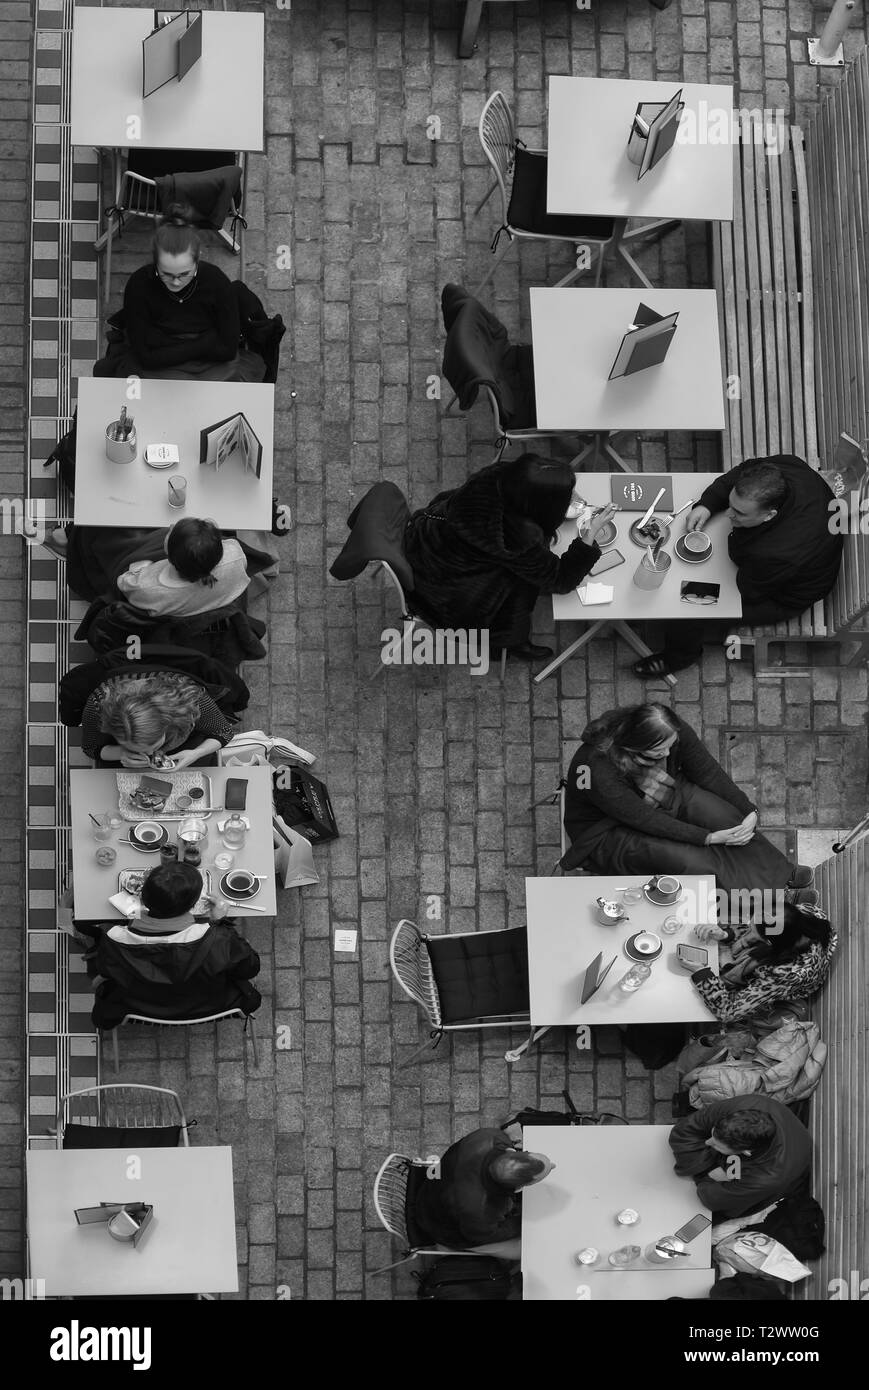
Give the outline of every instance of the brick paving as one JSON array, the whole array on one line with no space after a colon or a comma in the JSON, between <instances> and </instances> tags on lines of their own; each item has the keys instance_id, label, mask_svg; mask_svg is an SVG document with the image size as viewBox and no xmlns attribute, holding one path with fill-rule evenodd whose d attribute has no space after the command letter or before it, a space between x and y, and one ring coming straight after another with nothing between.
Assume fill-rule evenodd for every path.
<instances>
[{"instance_id":1,"label":"brick paving","mask_svg":"<svg viewBox=\"0 0 869 1390\"><path fill-rule=\"evenodd\" d=\"M473 285L482 277L498 213L491 201L475 221L469 213L487 186L475 126L486 95L498 86L513 101L528 144L545 144L545 76L564 73L735 82L741 104L778 106L802 121L839 73L808 68L803 37L820 31L809 3L679 0L660 14L641 1L601 0L587 13L564 1L487 7L473 59L457 61L454 4L297 0L288 12L267 7L267 150L250 161L246 279L288 324L276 394L276 480L296 524L283 545L284 572L264 602L271 639L269 660L246 670L253 697L248 723L285 733L320 755L316 770L328 783L343 836L314 854L322 883L284 895L278 921L244 925L263 961L260 1066L255 1071L237 1032L123 1040L123 1078L175 1086L198 1123L193 1142L233 1144L242 1298L386 1299L413 1295L407 1274L372 1278L370 1271L394 1258L391 1241L378 1229L370 1197L374 1174L389 1149L433 1153L482 1122L498 1121L526 1103L554 1106L566 1085L579 1108L618 1110L635 1121L669 1121L673 1076L624 1057L616 1030L597 1029L589 1052L557 1029L511 1069L503 1059L507 1035L443 1042L431 1061L397 1069L423 1039L418 1011L389 984L388 940L395 921L440 903L442 930L490 929L524 922L524 877L549 872L560 850L556 807L527 808L554 787L589 716L643 698L624 649L602 640L538 688L523 665L477 680L455 670L391 669L374 681L381 629L394 619L394 605L369 578L339 586L327 574L354 501L377 477L391 479L418 505L492 459L492 429L486 410L449 422L426 388L442 357L439 290L448 279ZM809 666L807 652L793 651L781 676L755 684L747 666L707 651L702 669L681 676L672 701L749 786L758 783L765 820L783 843L795 826L848 824L864 807L866 671ZM528 286L556 280L570 265L565 253L527 246L500 267L489 301L514 334L528 337ZM710 284L704 228L692 223L639 255L655 283ZM645 468L718 468L715 439L673 433L644 436L636 446ZM17 998L3 995L2 1105L3 1144L20 1158ZM20 748L20 692L4 695L3 738ZM14 615L20 580L11 543L5 543L2 578ZM358 928L361 948L353 957L333 953L332 931ZM21 835L9 800L3 850ZM534 631L543 640L555 630L543 602ZM846 40L851 55L865 42L858 17ZM11 936L15 904L4 898L3 930ZM4 315L19 323L20 301L2 300ZM428 139L431 116L440 122L439 139ZM16 977L12 953L3 988Z\"/></svg>"}]
</instances>

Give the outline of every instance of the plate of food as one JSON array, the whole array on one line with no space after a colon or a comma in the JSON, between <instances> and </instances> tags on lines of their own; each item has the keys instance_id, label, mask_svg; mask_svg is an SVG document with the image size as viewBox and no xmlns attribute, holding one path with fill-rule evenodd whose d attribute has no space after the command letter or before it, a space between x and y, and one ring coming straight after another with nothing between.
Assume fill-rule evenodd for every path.
<instances>
[{"instance_id":1,"label":"plate of food","mask_svg":"<svg viewBox=\"0 0 869 1390\"><path fill-rule=\"evenodd\" d=\"M120 891L127 892L140 899L143 883L149 871L144 869L124 869L119 872L118 881ZM191 910L192 914L201 916L207 914L211 905L208 895L211 893L211 874L206 870L202 875L204 888L203 894Z\"/></svg>"},{"instance_id":2,"label":"plate of food","mask_svg":"<svg viewBox=\"0 0 869 1390\"><path fill-rule=\"evenodd\" d=\"M658 542L666 543L669 539L672 527L663 523L662 519L653 515L645 525L640 526L641 517L631 525L629 535L633 543L643 548Z\"/></svg>"}]
</instances>

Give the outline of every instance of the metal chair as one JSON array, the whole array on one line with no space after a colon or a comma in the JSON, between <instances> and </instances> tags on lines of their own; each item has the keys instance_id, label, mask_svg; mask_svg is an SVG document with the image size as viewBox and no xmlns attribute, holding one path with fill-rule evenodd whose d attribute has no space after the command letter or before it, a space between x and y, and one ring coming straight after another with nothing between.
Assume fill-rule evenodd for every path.
<instances>
[{"instance_id":1,"label":"metal chair","mask_svg":"<svg viewBox=\"0 0 869 1390\"><path fill-rule=\"evenodd\" d=\"M476 290L477 294L488 282L516 239L556 241L574 245L577 267L557 283L557 288L571 285L588 267L582 254L588 247L597 247L598 257L595 285L600 285L605 250L615 237L615 224L612 218L554 216L546 214L547 153L541 150L529 150L517 139L511 108L501 91L495 91L485 104L479 122L479 136L483 151L494 173L494 183L474 210L475 217L497 188L502 200L503 221L492 243L492 252L496 251L501 234L506 233L507 241Z\"/></svg>"},{"instance_id":2,"label":"metal chair","mask_svg":"<svg viewBox=\"0 0 869 1390\"><path fill-rule=\"evenodd\" d=\"M373 1274L384 1273L420 1256L449 1254L473 1256L479 1254L478 1250L430 1247L414 1241L409 1230L407 1210L409 1185L415 1180L422 1180L430 1164L437 1161L436 1156L429 1159L414 1158L398 1153L391 1153L384 1161L375 1179L373 1195L375 1210L381 1223L390 1234L402 1242L405 1252L398 1261L375 1270Z\"/></svg>"},{"instance_id":3,"label":"metal chair","mask_svg":"<svg viewBox=\"0 0 869 1390\"><path fill-rule=\"evenodd\" d=\"M55 1131L58 1148L101 1147L96 1131L117 1131L119 1148L125 1143L138 1142L150 1147L189 1147L188 1124L180 1098L177 1093L169 1089L140 1084L106 1084L68 1093L59 1102Z\"/></svg>"},{"instance_id":4,"label":"metal chair","mask_svg":"<svg viewBox=\"0 0 869 1390\"><path fill-rule=\"evenodd\" d=\"M529 1038L521 1047L505 1053L505 1059L512 1062L547 1030L531 1028L528 982L527 930L522 928L430 936L420 931L416 924L403 918L396 927L390 943L390 967L401 989L425 1011L431 1027L430 1039L399 1067L410 1065L430 1046L433 1052L445 1033L507 1027L523 1023L529 1026Z\"/></svg>"},{"instance_id":5,"label":"metal chair","mask_svg":"<svg viewBox=\"0 0 869 1390\"><path fill-rule=\"evenodd\" d=\"M234 166L241 172L239 191L234 195L229 230L201 220L195 223L198 231L214 231L219 238L241 261L239 278L244 279L243 232L247 225L244 215L245 152L221 151L214 152L140 149L131 146L124 168L116 160L114 199L112 205L103 212L108 221L107 229L94 241L95 251L106 251L104 290L106 303L110 297L112 244L115 235L122 235L126 220L140 218L150 222L155 229L163 214L156 179L164 175L182 172L202 172Z\"/></svg>"},{"instance_id":6,"label":"metal chair","mask_svg":"<svg viewBox=\"0 0 869 1390\"><path fill-rule=\"evenodd\" d=\"M250 1037L254 1066L258 1067L258 1051L253 1014L245 1014L241 1007L237 1007L206 1016L187 1019L173 1019L153 1018L132 1013L125 1015L120 1024L111 1029L113 1052L114 1068L116 1075L120 1070L120 1062L118 1040L118 1028L129 1023L133 1023L158 1027L191 1027L233 1018L243 1019L243 1033ZM100 1030L102 1037L105 1030Z\"/></svg>"}]
</instances>

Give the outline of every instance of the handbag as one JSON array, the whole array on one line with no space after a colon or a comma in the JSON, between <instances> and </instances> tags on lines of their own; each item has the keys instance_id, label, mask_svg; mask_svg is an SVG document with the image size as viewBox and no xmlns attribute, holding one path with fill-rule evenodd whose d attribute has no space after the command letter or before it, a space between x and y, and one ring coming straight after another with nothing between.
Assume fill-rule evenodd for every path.
<instances>
[{"instance_id":1,"label":"handbag","mask_svg":"<svg viewBox=\"0 0 869 1390\"><path fill-rule=\"evenodd\" d=\"M504 1263L491 1256L469 1256L450 1256L436 1261L424 1274L414 1276L418 1282L417 1297L428 1301L487 1301L506 1300L519 1285L517 1279L509 1273Z\"/></svg>"}]
</instances>

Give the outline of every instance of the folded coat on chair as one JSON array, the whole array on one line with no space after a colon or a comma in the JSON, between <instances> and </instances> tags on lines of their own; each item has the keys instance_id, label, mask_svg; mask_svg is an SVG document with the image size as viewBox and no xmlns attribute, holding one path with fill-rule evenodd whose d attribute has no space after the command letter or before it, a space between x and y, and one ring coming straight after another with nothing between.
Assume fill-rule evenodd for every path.
<instances>
[{"instance_id":1,"label":"folded coat on chair","mask_svg":"<svg viewBox=\"0 0 869 1390\"><path fill-rule=\"evenodd\" d=\"M196 172L179 172L157 177L155 181L161 208L164 214L173 203L190 204L197 214L197 221L210 227L220 229L233 209L234 199L240 188L242 171L238 165L230 165L209 170Z\"/></svg>"},{"instance_id":2,"label":"folded coat on chair","mask_svg":"<svg viewBox=\"0 0 869 1390\"><path fill-rule=\"evenodd\" d=\"M519 429L536 427L532 347L511 345L507 331L503 324L466 290L455 284L447 284L442 293L442 312L448 335L443 358L443 374L456 393L462 410L470 409L476 401L480 388L488 385L497 399L501 423L506 428Z\"/></svg>"}]
</instances>

